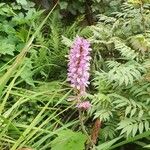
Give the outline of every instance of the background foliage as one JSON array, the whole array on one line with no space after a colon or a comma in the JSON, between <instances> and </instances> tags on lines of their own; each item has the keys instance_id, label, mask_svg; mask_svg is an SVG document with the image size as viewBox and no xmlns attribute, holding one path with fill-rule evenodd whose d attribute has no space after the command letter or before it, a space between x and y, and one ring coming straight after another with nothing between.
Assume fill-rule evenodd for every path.
<instances>
[{"instance_id":1,"label":"background foliage","mask_svg":"<svg viewBox=\"0 0 150 150\"><path fill-rule=\"evenodd\" d=\"M0 89L0 149L5 150L17 150L15 149L26 147L38 150L45 150L49 149L56 150L62 148L60 150L75 149L84 150L87 145L87 137L81 131L78 115L74 102L68 102L69 97L74 94L66 81L67 73L67 56L71 45L74 39L77 35L88 39L91 43L92 53L90 85L88 89L88 94L86 98L91 101L92 107L88 112L84 112L84 123L89 135L91 134L94 122L98 119L102 125L98 132L97 142L95 148L99 150L118 149L127 149L131 148L136 150L149 148L150 138L150 46L150 5L149 0L130 0L126 1L122 0L108 0L74 1L60 0L55 9L48 18L46 24L44 18L57 1L42 1L39 4L38 1L17 0L13 2L9 1L1 1L0 6L0 78L1 82ZM43 9L39 9L39 5L47 6L46 11ZM6 75L14 66L13 72L7 77ZM32 39L34 33L38 33L36 37ZM24 55L21 55L24 48L26 50ZM19 60L16 65L14 60ZM8 82L2 82L7 78ZM43 24L40 23L44 20ZM18 57L23 59L17 59Z\"/></svg>"}]
</instances>

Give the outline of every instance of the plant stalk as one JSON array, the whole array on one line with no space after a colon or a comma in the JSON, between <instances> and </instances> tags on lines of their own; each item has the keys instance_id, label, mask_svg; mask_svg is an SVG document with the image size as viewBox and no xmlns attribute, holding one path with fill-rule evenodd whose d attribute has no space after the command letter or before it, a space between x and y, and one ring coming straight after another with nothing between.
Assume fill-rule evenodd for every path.
<instances>
[{"instance_id":1,"label":"plant stalk","mask_svg":"<svg viewBox=\"0 0 150 150\"><path fill-rule=\"evenodd\" d=\"M93 148L93 150L97 149L95 147L95 145L91 139L91 138L88 134L85 128L83 120L83 116L81 110L79 110L79 119L83 133L86 135L90 143L90 144ZM88 148L86 149L88 150Z\"/></svg>"}]
</instances>

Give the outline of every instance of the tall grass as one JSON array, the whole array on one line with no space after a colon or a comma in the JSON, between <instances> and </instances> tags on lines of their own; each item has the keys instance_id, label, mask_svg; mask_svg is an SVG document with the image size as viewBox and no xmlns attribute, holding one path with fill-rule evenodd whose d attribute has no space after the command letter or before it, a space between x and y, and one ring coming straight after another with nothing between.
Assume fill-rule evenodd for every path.
<instances>
[{"instance_id":1,"label":"tall grass","mask_svg":"<svg viewBox=\"0 0 150 150\"><path fill-rule=\"evenodd\" d=\"M77 120L73 120L70 122L65 122L61 116L63 114L69 109L73 106L72 105L68 106L67 105L62 107L62 109L60 103L65 103L66 100L71 90L64 88L65 89L59 88L54 91L56 92L52 92L50 88L48 89L43 89L43 91L38 91L21 89L13 87L9 92L9 96L13 99L8 103L11 103L4 106L6 106L3 110L1 114L1 120L0 124L1 126L0 141L0 145L5 149L4 147L7 146L11 150L16 150L17 148L26 147L30 147L38 149L43 149L50 148L50 142L53 138L56 133L62 130L72 126L78 122ZM29 116L32 119L26 122L26 121L25 122L20 118L25 115L26 116L25 120L27 120L28 120L28 113L24 110L24 107L30 107L29 103L30 104L36 105L33 109L29 108L32 112L32 115ZM36 112L35 110L36 107Z\"/></svg>"},{"instance_id":2,"label":"tall grass","mask_svg":"<svg viewBox=\"0 0 150 150\"><path fill-rule=\"evenodd\" d=\"M50 16L57 5L56 3L55 5L45 18L32 36L25 45L21 52L17 56L12 64L8 69L6 73L1 77L0 90L1 99L0 112L0 146L1 150L6 149L15 150L19 148L26 147L30 147L38 149L43 149L50 148L50 142L56 133L64 129L73 125L79 121L74 120L70 122L64 124L60 116L69 109L72 105L68 107L63 106L63 110L62 108L57 106L63 101L64 103L70 91L68 88L63 88L59 85L57 89L56 89L52 93L51 86L47 89L43 89L39 91L36 91L38 88L31 89L29 90L16 87L16 84L19 76L23 70L25 66L21 66L24 59L26 55L31 48L32 47L32 43ZM25 111L28 106L31 113ZM1 69L4 69L4 65ZM34 105L34 108L30 107ZM23 115L26 118L22 118Z\"/></svg>"}]
</instances>

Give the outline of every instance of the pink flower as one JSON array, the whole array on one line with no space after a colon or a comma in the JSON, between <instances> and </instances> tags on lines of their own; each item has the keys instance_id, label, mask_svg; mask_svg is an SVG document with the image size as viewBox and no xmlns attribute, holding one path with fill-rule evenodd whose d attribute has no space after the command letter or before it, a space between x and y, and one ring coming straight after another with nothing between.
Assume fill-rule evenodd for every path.
<instances>
[{"instance_id":1,"label":"pink flower","mask_svg":"<svg viewBox=\"0 0 150 150\"><path fill-rule=\"evenodd\" d=\"M74 44L73 44L71 49L70 52L69 56L68 71L68 79L71 83L71 86L77 90L79 90L78 91L80 95L84 95L84 94L89 83L88 81L89 79L90 61L91 57L90 56L90 50L91 52L90 44L87 40L81 37L77 37L75 40Z\"/></svg>"},{"instance_id":2,"label":"pink flower","mask_svg":"<svg viewBox=\"0 0 150 150\"><path fill-rule=\"evenodd\" d=\"M78 103L76 107L80 109L85 110L89 109L91 107L91 103L89 101L86 101Z\"/></svg>"}]
</instances>

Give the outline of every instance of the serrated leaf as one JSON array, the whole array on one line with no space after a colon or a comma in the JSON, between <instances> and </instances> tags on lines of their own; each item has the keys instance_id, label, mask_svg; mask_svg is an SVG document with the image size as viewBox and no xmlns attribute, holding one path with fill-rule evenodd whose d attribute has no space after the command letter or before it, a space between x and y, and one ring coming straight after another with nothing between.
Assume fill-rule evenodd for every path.
<instances>
[{"instance_id":1,"label":"serrated leaf","mask_svg":"<svg viewBox=\"0 0 150 150\"><path fill-rule=\"evenodd\" d=\"M115 108L119 108L127 105L127 104L128 103L125 102L121 103L115 106Z\"/></svg>"},{"instance_id":2,"label":"serrated leaf","mask_svg":"<svg viewBox=\"0 0 150 150\"><path fill-rule=\"evenodd\" d=\"M131 106L130 104L126 109L125 112L125 116L127 116L130 112L132 107Z\"/></svg>"},{"instance_id":3,"label":"serrated leaf","mask_svg":"<svg viewBox=\"0 0 150 150\"><path fill-rule=\"evenodd\" d=\"M128 126L127 126L124 128L123 129L120 134L121 135L128 132Z\"/></svg>"},{"instance_id":4,"label":"serrated leaf","mask_svg":"<svg viewBox=\"0 0 150 150\"><path fill-rule=\"evenodd\" d=\"M131 112L130 117L132 117L136 112L136 108L134 108Z\"/></svg>"},{"instance_id":5,"label":"serrated leaf","mask_svg":"<svg viewBox=\"0 0 150 150\"><path fill-rule=\"evenodd\" d=\"M17 3L23 5L27 5L27 1L25 0L16 0Z\"/></svg>"},{"instance_id":6,"label":"serrated leaf","mask_svg":"<svg viewBox=\"0 0 150 150\"><path fill-rule=\"evenodd\" d=\"M132 134L133 138L136 134L138 129L138 124L134 124L133 127Z\"/></svg>"},{"instance_id":7,"label":"serrated leaf","mask_svg":"<svg viewBox=\"0 0 150 150\"><path fill-rule=\"evenodd\" d=\"M66 37L64 36L62 36L62 43L66 45L67 47L71 47L73 43L73 41L72 41Z\"/></svg>"},{"instance_id":8,"label":"serrated leaf","mask_svg":"<svg viewBox=\"0 0 150 150\"><path fill-rule=\"evenodd\" d=\"M12 55L13 57L14 53L13 53L15 50L15 45L9 43L7 39L1 39L0 42L0 54L7 55L5 54Z\"/></svg>"},{"instance_id":9,"label":"serrated leaf","mask_svg":"<svg viewBox=\"0 0 150 150\"><path fill-rule=\"evenodd\" d=\"M140 122L139 127L139 132L142 133L143 133L144 127L143 122Z\"/></svg>"},{"instance_id":10,"label":"serrated leaf","mask_svg":"<svg viewBox=\"0 0 150 150\"><path fill-rule=\"evenodd\" d=\"M121 120L121 121L118 125L117 130L123 129L128 126L136 122L135 121L135 120L127 118L123 120Z\"/></svg>"},{"instance_id":11,"label":"serrated leaf","mask_svg":"<svg viewBox=\"0 0 150 150\"><path fill-rule=\"evenodd\" d=\"M144 112L143 110L140 110L138 116L140 118L143 116Z\"/></svg>"},{"instance_id":12,"label":"serrated leaf","mask_svg":"<svg viewBox=\"0 0 150 150\"><path fill-rule=\"evenodd\" d=\"M28 58L26 58L24 64L25 65L23 70L20 75L21 78L28 84L34 86L34 82L32 76L33 76L32 69L33 68L32 65L32 61Z\"/></svg>"},{"instance_id":13,"label":"serrated leaf","mask_svg":"<svg viewBox=\"0 0 150 150\"><path fill-rule=\"evenodd\" d=\"M99 117L101 119L99 120L103 120L106 121L110 119L110 117L114 116L113 115L111 111L103 109L104 110L101 110L95 113L94 119Z\"/></svg>"},{"instance_id":14,"label":"serrated leaf","mask_svg":"<svg viewBox=\"0 0 150 150\"><path fill-rule=\"evenodd\" d=\"M127 136L127 138L132 131L133 127L132 123L131 125L129 125L124 128L123 129L120 134L121 135L125 133L126 131Z\"/></svg>"},{"instance_id":15,"label":"serrated leaf","mask_svg":"<svg viewBox=\"0 0 150 150\"><path fill-rule=\"evenodd\" d=\"M130 135L133 129L133 125L130 125L126 127L127 133L127 137Z\"/></svg>"},{"instance_id":16,"label":"serrated leaf","mask_svg":"<svg viewBox=\"0 0 150 150\"><path fill-rule=\"evenodd\" d=\"M149 121L146 120L144 126L145 124L145 130L148 131L149 129Z\"/></svg>"},{"instance_id":17,"label":"serrated leaf","mask_svg":"<svg viewBox=\"0 0 150 150\"><path fill-rule=\"evenodd\" d=\"M129 80L128 76L125 75L124 77L124 81L126 86L130 83Z\"/></svg>"}]
</instances>

